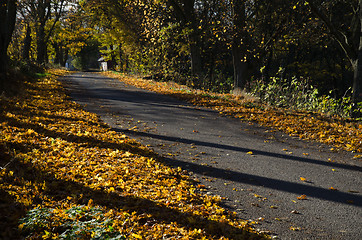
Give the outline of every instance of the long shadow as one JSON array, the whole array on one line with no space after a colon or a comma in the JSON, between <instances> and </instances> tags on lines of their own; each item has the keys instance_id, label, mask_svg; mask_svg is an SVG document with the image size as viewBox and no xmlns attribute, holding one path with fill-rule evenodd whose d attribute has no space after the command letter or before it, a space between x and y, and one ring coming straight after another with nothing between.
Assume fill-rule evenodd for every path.
<instances>
[{"instance_id":1,"label":"long shadow","mask_svg":"<svg viewBox=\"0 0 362 240\"><path fill-rule=\"evenodd\" d=\"M174 165L183 165L187 164L192 167L192 171L203 173L212 177L224 179L256 185L262 185L267 188L299 194L306 194L309 196L336 202L361 206L361 197L351 194L335 191L331 191L326 189L290 182L274 179L231 171L205 166L201 166L191 163L178 160L169 160L168 162ZM60 138L69 142L84 143L91 147L97 147L117 149L124 149L136 154L142 154L148 156L155 156L155 154L145 149L144 152L140 152L138 146L133 146L130 144L119 144L105 141L86 136L80 136L49 130L39 125L30 123L22 123L15 119L6 116L3 118L7 118L9 124L17 127L26 128L30 128L49 137ZM128 133L171 141L180 142L189 144L193 143L198 145L223 149L244 152L252 151L256 154L262 154L267 156L278 157L283 159L287 159L307 162L329 166L337 168L342 168L361 171L360 169L352 166L337 163L333 163L310 159L287 155L273 153L262 151L231 146L200 141L196 141L177 137L170 137L147 133L116 129L115 130L119 132ZM23 151L28 151L30 146L11 146ZM30 148L38 148L35 145ZM353 201L353 203L347 203L347 201ZM253 182L249 180L253 178Z\"/></svg>"},{"instance_id":2,"label":"long shadow","mask_svg":"<svg viewBox=\"0 0 362 240\"><path fill-rule=\"evenodd\" d=\"M47 119L42 119L42 123L46 125L48 123L54 122L54 120L57 121L73 121L77 122L78 121L82 121L86 123L88 125L97 126L100 124L91 121L75 117L63 116L53 114L45 113L47 112L36 111L29 109L26 110L26 112L23 112L23 109L19 107L15 106L11 106L11 112L17 112L21 113L18 115L29 116L34 116L43 117ZM1 112L0 115L2 114Z\"/></svg>"},{"instance_id":3,"label":"long shadow","mask_svg":"<svg viewBox=\"0 0 362 240\"><path fill-rule=\"evenodd\" d=\"M37 124L29 123L24 123L12 118L3 115L3 119L7 119L8 124L15 127L27 129L32 129L38 133L55 139L58 138L70 142L79 143L83 143L90 147L98 147L115 149L128 151L134 154L141 154L144 156L150 156L152 157L156 155L147 149L145 148L139 149L140 144L132 141L128 143L124 143L120 144L111 142L108 142L91 137L87 136L79 136L69 133L60 132L47 129ZM18 150L25 151L27 152L34 148L40 148L35 144L26 145L13 143L8 143L13 147Z\"/></svg>"},{"instance_id":4,"label":"long shadow","mask_svg":"<svg viewBox=\"0 0 362 240\"><path fill-rule=\"evenodd\" d=\"M133 135L134 136L140 136L169 141L179 142L189 144L193 143L197 145L234 151L245 153L251 151L256 154L278 158L321 165L350 170L355 171L362 171L362 167L338 163L322 161L308 158L269 152L260 150L243 148L244 147L237 147L223 144L219 144L176 137L165 136L154 134L115 128L114 130ZM103 88L105 89L96 89L104 92L95 98L110 99L144 104L151 105L155 105L163 107L167 106L168 107L184 108L187 110L195 110L215 113L215 111L204 109L194 109L186 108L181 106L173 105L173 103L182 103L178 101L174 102L169 98L153 92L143 92L127 90L111 89ZM79 76L74 76L80 78L88 78L93 79L93 77ZM106 77L96 77L100 79L111 79ZM73 76L69 76L67 77L72 78Z\"/></svg>"},{"instance_id":5,"label":"long shadow","mask_svg":"<svg viewBox=\"0 0 362 240\"><path fill-rule=\"evenodd\" d=\"M155 134L135 131L124 129L114 128L113 130L135 136L140 136L153 138L163 140L183 143L222 149L225 150L229 150L246 153L251 151L256 154L302 162L305 162L337 168L346 169L356 171L361 171L362 167L331 162L327 162L313 159L269 152L258 150L213 143L176 137L166 136ZM30 128L49 137L56 138L60 138L69 142L85 143L89 146L98 147L106 147L114 149L120 149L129 151L136 154L143 154L149 156L153 156L153 153L146 150L141 153L138 147L127 143L121 144L107 142L94 138L86 136L78 136L73 134L54 131L45 128L37 124L29 123L22 123L15 119L5 116L2 117L9 120L8 121L10 125L26 129Z\"/></svg>"},{"instance_id":6,"label":"long shadow","mask_svg":"<svg viewBox=\"0 0 362 240\"><path fill-rule=\"evenodd\" d=\"M86 97L89 98L123 101L149 105L161 107L169 107L187 110L191 110L201 112L209 112L216 113L215 111L208 109L203 109L193 108L193 105L188 105L191 107L181 106L186 104L184 101L181 101L176 98L152 92L140 89L138 90L132 90L128 89L126 90L107 88L95 88L91 91L96 91L98 95L87 94ZM93 77L71 76L66 76L63 80L74 86L79 85L73 81L72 77L79 78L85 78L94 79ZM83 94L76 94L77 98L84 98L85 96L80 96ZM127 86L137 89L135 87L128 85ZM111 79L105 77L100 79ZM83 88L78 86L79 90Z\"/></svg>"},{"instance_id":7,"label":"long shadow","mask_svg":"<svg viewBox=\"0 0 362 240\"><path fill-rule=\"evenodd\" d=\"M57 178L50 172L46 172L28 163L24 163L18 160L9 166L9 170L13 171L13 177L24 178L34 183L45 183L46 187L43 193L49 198L55 201L64 201L69 196L82 196L77 203L80 204L86 204L91 199L98 205L110 208L115 208L130 212L135 212L139 215L148 214L152 214L151 218L145 216L139 220L139 225L144 225L149 221L163 223L176 223L189 230L198 229L205 229L206 233L209 237L219 237L223 236L232 239L263 239L260 235L254 234L241 229L236 228L224 222L222 223L207 219L202 216L194 214L182 212L169 208L162 204L143 198L131 195L123 195L122 192L118 193L107 193L104 189L96 190L77 182ZM202 199L195 199L195 204L201 203ZM176 176L169 176L173 178Z\"/></svg>"},{"instance_id":8,"label":"long shadow","mask_svg":"<svg viewBox=\"0 0 362 240\"><path fill-rule=\"evenodd\" d=\"M254 185L262 185L267 188L299 194L305 194L309 196L336 202L361 206L362 200L360 196L336 191L331 191L326 189L295 183L253 175L211 167L198 165L193 163L185 162L178 160L168 160L167 162L172 165L176 165L184 166L187 164L192 167L192 171L202 173L212 177L246 183ZM91 147L103 147L115 149L124 149L136 154L141 154L151 156L155 156L155 154L146 150L142 153L137 146L133 146L129 144L120 144L107 142L90 137L73 135L49 130L35 124L26 123L21 123L11 118L10 124L14 126L26 128L31 128L38 132L50 137L56 138L59 137L69 142L84 143ZM337 168L344 168L353 170L357 170L353 167L348 165L333 163L287 155L273 153L231 146L191 140L180 138L163 136L147 133L115 129L124 133L138 134L138 135L150 137L156 137L163 140L181 142L189 144L193 143L199 145L224 149L245 152L252 151L256 154L263 154L269 156L276 157L325 165ZM20 150L29 149L29 146L23 147L24 149L20 146L12 146ZM36 148L35 144L32 148Z\"/></svg>"},{"instance_id":9,"label":"long shadow","mask_svg":"<svg viewBox=\"0 0 362 240\"><path fill-rule=\"evenodd\" d=\"M362 171L362 167L332 162L328 162L307 158L289 155L270 152L253 149L233 146L223 144L219 144L208 142L196 140L187 139L178 137L165 136L151 133L141 132L125 129L114 128L114 130L120 132L128 134L134 136L139 136L146 137L168 141L170 141L188 144L194 144L196 145L233 151L246 153L250 151L257 155L261 155L290 160L309 163L326 166L337 168L346 169L354 171Z\"/></svg>"},{"instance_id":10,"label":"long shadow","mask_svg":"<svg viewBox=\"0 0 362 240\"><path fill-rule=\"evenodd\" d=\"M193 163L180 161L181 160L166 159L167 163L173 166L180 166L185 167L185 165L191 166L193 172L201 173L212 177L255 185L262 185L267 188L299 194L305 194L309 196L331 201L359 206L361 206L362 199L361 196L336 191L332 191L322 188L295 183L274 179L248 174L206 166L201 166ZM16 124L19 127L23 127L28 126L40 133L44 133L48 136L59 137L71 142L85 143L89 146L105 147L115 149L124 149L135 153L136 155L141 153L137 147L101 141L90 137L81 137L73 135L66 135L61 133L48 130L36 125L29 126L29 122L24 126ZM191 143L214 147L215 144L195 141L187 140L186 143ZM344 167L344 165L335 163L328 163L329 166L338 167ZM234 147L228 146L218 146L224 149L234 149ZM153 152L145 152L141 154L155 156ZM237 148L237 151L244 151L242 152L250 151L250 149L241 149ZM306 160L303 158L292 157L292 159L302 160ZM170 138L173 140L179 140L179 142L185 142L177 138ZM263 152L273 157L273 153ZM139 134L146 134L146 136L151 134L135 132ZM164 137L164 140L169 140L170 137ZM316 160L306 159L310 161L318 161ZM290 157L292 156L285 155L285 157Z\"/></svg>"},{"instance_id":11,"label":"long shadow","mask_svg":"<svg viewBox=\"0 0 362 240\"><path fill-rule=\"evenodd\" d=\"M313 197L324 200L341 203L342 204L352 205L362 207L362 196L360 195L353 194L341 192L303 184L296 183L265 177L243 173L238 172L230 170L226 170L208 166L199 165L194 163L173 159L168 158L164 158L165 163L173 167L180 167L192 170L194 172L211 177L258 186L261 186L279 191L294 193L300 195L306 194L309 197Z\"/></svg>"}]
</instances>

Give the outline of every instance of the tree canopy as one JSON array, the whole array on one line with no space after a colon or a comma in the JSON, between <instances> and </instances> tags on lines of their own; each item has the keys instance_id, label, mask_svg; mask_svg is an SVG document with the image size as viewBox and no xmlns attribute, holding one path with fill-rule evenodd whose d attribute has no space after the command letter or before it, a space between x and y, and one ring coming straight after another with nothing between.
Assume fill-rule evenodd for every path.
<instances>
[{"instance_id":1,"label":"tree canopy","mask_svg":"<svg viewBox=\"0 0 362 240\"><path fill-rule=\"evenodd\" d=\"M361 88L361 74L362 64L359 60L362 44L360 37L362 15L361 10L362 1L355 0L317 1L301 0L257 0L138 0L134 1L120 0L83 0L79 1L63 0L16 0L4 2L1 6L1 58L3 63L14 62L33 62L39 65L55 64L63 67L72 65L79 69L98 68L98 58L107 62L110 69L146 75L152 78L162 80L170 80L211 91L228 92L232 90L236 93L244 90L251 91L257 85L268 86L274 82L281 84L289 83L297 79L298 82L318 89L320 95L326 94L337 99L350 96L349 103L356 117L360 116ZM6 64L0 64L4 73Z\"/></svg>"}]
</instances>

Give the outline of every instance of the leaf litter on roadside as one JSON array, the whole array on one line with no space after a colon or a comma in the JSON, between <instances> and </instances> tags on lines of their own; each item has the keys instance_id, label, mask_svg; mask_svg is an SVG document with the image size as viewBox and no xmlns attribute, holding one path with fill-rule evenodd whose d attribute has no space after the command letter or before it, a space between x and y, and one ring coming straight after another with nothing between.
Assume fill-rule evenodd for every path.
<instances>
[{"instance_id":1,"label":"leaf litter on roadside","mask_svg":"<svg viewBox=\"0 0 362 240\"><path fill-rule=\"evenodd\" d=\"M287 109L279 109L252 102L247 99L240 99L240 97L229 94L219 94L191 89L186 86L177 84L173 82L158 82L118 73L107 72L105 74L111 77L116 78L128 84L138 87L179 98L187 101L196 105L211 108L217 111L221 114L227 115L247 121L256 122L260 124L286 133L292 136L298 137L302 139L318 141L335 147L332 151L339 149L356 152L362 152L362 123L347 121L343 119L335 117L326 117L321 114L311 112L295 111Z\"/></svg>"},{"instance_id":2,"label":"leaf litter on roadside","mask_svg":"<svg viewBox=\"0 0 362 240\"><path fill-rule=\"evenodd\" d=\"M220 207L221 197L198 194L193 182L181 168L172 168L162 163L157 155L144 146L122 134L113 131L99 120L97 115L87 112L68 98L61 84L54 79L66 72L53 69L47 77L36 81L24 82L27 90L12 98L0 97L0 116L1 120L0 131L0 192L8 199L0 209L1 213L7 220L1 219L0 226L4 231L0 234L0 238L12 238L18 224L22 235L30 239L58 239L73 237L80 239L165 239L260 239L266 236L256 232L248 223L237 218L235 214ZM10 210L5 206L17 206ZM19 210L18 215L12 210Z\"/></svg>"}]
</instances>

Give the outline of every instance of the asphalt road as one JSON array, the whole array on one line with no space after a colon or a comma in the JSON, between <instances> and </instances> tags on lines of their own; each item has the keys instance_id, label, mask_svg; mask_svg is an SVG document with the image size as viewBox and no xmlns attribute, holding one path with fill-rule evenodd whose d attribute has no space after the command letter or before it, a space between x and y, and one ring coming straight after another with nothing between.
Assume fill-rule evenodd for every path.
<instances>
[{"instance_id":1,"label":"asphalt road","mask_svg":"<svg viewBox=\"0 0 362 240\"><path fill-rule=\"evenodd\" d=\"M94 73L76 73L63 78L72 98L86 109L99 115L103 121L116 130L138 140L162 155L168 164L188 170L191 176L206 186L204 194L215 194L226 198L223 204L231 210L237 212L240 218L258 222L256 227L262 230L271 232L280 239L362 239L362 162L352 158L353 154L347 152L337 153L331 152L327 146L290 137L250 123L243 123L236 119L224 117L211 110L197 107L170 97L139 89ZM338 190L330 190L331 186ZM302 182L301 177L307 179Z\"/></svg>"}]
</instances>

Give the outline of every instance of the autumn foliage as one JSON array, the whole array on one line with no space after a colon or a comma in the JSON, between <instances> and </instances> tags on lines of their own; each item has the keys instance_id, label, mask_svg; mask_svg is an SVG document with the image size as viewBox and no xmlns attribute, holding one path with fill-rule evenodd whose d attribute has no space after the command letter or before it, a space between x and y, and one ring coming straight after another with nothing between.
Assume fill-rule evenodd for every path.
<instances>
[{"instance_id":1,"label":"autumn foliage","mask_svg":"<svg viewBox=\"0 0 362 240\"><path fill-rule=\"evenodd\" d=\"M54 79L66 72L53 70L47 77L36 81L25 82L24 92L11 98L2 95L0 99L0 132L0 191L1 195L0 216L0 239L19 239L25 236L29 239L157 239L259 239L263 237L256 233L247 222L237 219L234 214L220 207L220 197L216 196L201 195L198 190L198 184L193 182L181 168L172 168L165 165L157 155L144 146L122 134L114 131L100 121L96 115L85 111L78 105L70 100L59 82Z\"/></svg>"}]
</instances>

